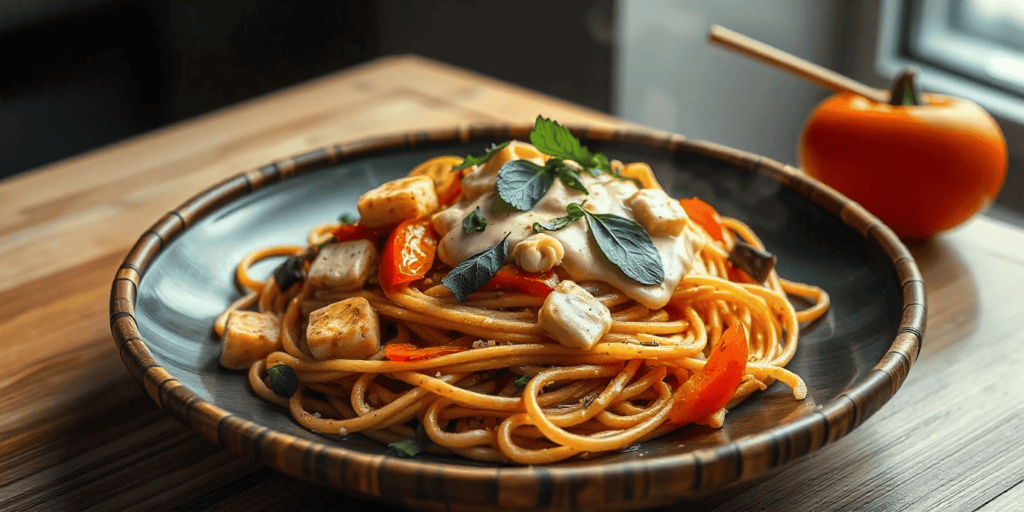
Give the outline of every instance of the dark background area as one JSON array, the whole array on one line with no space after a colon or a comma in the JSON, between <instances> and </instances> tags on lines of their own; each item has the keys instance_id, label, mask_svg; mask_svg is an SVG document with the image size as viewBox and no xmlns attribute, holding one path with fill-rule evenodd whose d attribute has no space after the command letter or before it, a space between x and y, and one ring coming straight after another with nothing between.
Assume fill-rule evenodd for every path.
<instances>
[{"instance_id":1,"label":"dark background area","mask_svg":"<svg viewBox=\"0 0 1024 512\"><path fill-rule=\"evenodd\" d=\"M439 3L390 0L355 2L296 2L280 0L88 0L0 0L0 179L216 109L385 55L415 53L602 110L611 111L613 0L518 1L513 3L464 0Z\"/></svg>"}]
</instances>

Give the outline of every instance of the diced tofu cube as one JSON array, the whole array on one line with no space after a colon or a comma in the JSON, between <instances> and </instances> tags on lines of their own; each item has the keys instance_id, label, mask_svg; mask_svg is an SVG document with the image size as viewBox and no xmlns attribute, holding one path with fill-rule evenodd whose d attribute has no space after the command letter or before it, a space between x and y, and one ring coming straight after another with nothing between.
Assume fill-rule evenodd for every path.
<instances>
[{"instance_id":1,"label":"diced tofu cube","mask_svg":"<svg viewBox=\"0 0 1024 512\"><path fill-rule=\"evenodd\" d=\"M226 368L238 370L247 369L256 361L264 358L273 352L281 350L279 321L276 316L261 313L245 311L234 311L229 314L226 324L221 347L220 364Z\"/></svg>"},{"instance_id":2,"label":"diced tofu cube","mask_svg":"<svg viewBox=\"0 0 1024 512\"><path fill-rule=\"evenodd\" d=\"M685 211L677 200L673 199L660 189L642 189L629 198L628 203L638 223L643 226L650 236L659 236L664 235L677 236L682 232L688 218Z\"/></svg>"},{"instance_id":3,"label":"diced tofu cube","mask_svg":"<svg viewBox=\"0 0 1024 512\"><path fill-rule=\"evenodd\" d=\"M530 236L516 244L513 250L513 257L518 265L527 272L534 273L542 273L550 270L561 263L565 253L564 248L559 240L545 233L538 233Z\"/></svg>"},{"instance_id":4,"label":"diced tofu cube","mask_svg":"<svg viewBox=\"0 0 1024 512\"><path fill-rule=\"evenodd\" d=\"M433 181L429 176L413 176L393 180L365 193L358 199L357 206L361 216L360 222L367 227L371 228L392 225L406 219L416 218L432 213L438 209L438 200Z\"/></svg>"},{"instance_id":5,"label":"diced tofu cube","mask_svg":"<svg viewBox=\"0 0 1024 512\"><path fill-rule=\"evenodd\" d=\"M337 302L310 313L307 331L307 344L313 357L320 360L337 359L364 359L380 350L380 325L377 313L365 298L357 297Z\"/></svg>"},{"instance_id":6,"label":"diced tofu cube","mask_svg":"<svg viewBox=\"0 0 1024 512\"><path fill-rule=\"evenodd\" d=\"M323 246L311 266L307 279L308 286L312 287L319 294L323 292L342 292L356 290L362 288L370 276L374 273L378 259L378 253L374 244L368 240L362 239Z\"/></svg>"},{"instance_id":7,"label":"diced tofu cube","mask_svg":"<svg viewBox=\"0 0 1024 512\"><path fill-rule=\"evenodd\" d=\"M598 301L588 292L571 280L563 280L546 298L538 314L538 324L549 337L565 346L589 350L610 330L612 320L609 309Z\"/></svg>"}]
</instances>

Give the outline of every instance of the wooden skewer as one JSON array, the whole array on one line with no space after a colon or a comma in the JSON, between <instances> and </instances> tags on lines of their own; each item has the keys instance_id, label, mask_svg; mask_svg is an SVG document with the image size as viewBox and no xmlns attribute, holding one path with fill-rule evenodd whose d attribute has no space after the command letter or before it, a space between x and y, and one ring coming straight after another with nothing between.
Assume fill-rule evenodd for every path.
<instances>
[{"instance_id":1,"label":"wooden skewer","mask_svg":"<svg viewBox=\"0 0 1024 512\"><path fill-rule=\"evenodd\" d=\"M742 54L793 74L801 78L838 92L849 92L863 96L880 103L888 103L890 96L889 92L874 88L756 40L717 25L712 25L708 36L710 41Z\"/></svg>"}]
</instances>

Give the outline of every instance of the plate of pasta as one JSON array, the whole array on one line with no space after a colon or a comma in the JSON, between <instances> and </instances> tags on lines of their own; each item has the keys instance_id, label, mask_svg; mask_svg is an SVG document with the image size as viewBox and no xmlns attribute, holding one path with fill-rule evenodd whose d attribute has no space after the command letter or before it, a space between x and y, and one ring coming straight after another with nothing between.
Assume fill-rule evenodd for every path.
<instances>
[{"instance_id":1,"label":"plate of pasta","mask_svg":"<svg viewBox=\"0 0 1024 512\"><path fill-rule=\"evenodd\" d=\"M849 433L893 396L916 358L924 331L924 285L911 255L891 231L861 207L789 166L755 155L681 137L572 127L539 116L532 125L455 128L340 144L272 163L216 185L166 215L141 237L115 277L111 299L111 329L126 366L156 402L204 437L291 475L375 499L410 507L457 504L462 508L634 508L668 503L762 477Z\"/></svg>"}]
</instances>

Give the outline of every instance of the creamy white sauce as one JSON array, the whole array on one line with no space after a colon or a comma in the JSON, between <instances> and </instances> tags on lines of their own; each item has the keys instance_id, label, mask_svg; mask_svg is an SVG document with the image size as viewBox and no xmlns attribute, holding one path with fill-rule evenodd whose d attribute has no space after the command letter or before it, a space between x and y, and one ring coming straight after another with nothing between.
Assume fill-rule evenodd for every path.
<instances>
[{"instance_id":1,"label":"creamy white sauce","mask_svg":"<svg viewBox=\"0 0 1024 512\"><path fill-rule=\"evenodd\" d=\"M441 239L437 250L438 257L447 265L454 266L473 255L492 246L509 233L509 255L517 243L533 234L532 227L534 222L546 223L555 218L565 216L567 204L586 202L584 207L592 213L608 213L635 220L631 210L625 203L639 188L631 181L624 181L605 175L595 177L583 172L580 179L590 194L570 189L557 179L542 199L529 211L501 210L502 202L497 201L496 179L501 163L513 159L517 147L526 145L515 141L502 151L507 155L498 155L490 161L474 169L462 179L463 196L458 202L434 215L432 222ZM575 282L596 281L608 283L632 299L652 309L660 308L666 305L682 277L691 269L694 255L705 243L704 238L687 228L678 236L651 236L662 261L665 279L661 285L643 285L631 279L605 257L587 231L587 223L584 219L560 230L546 233L561 241L565 251L561 266ZM463 233L462 220L478 206L488 223L484 232ZM541 158L529 159L542 166Z\"/></svg>"}]
</instances>

